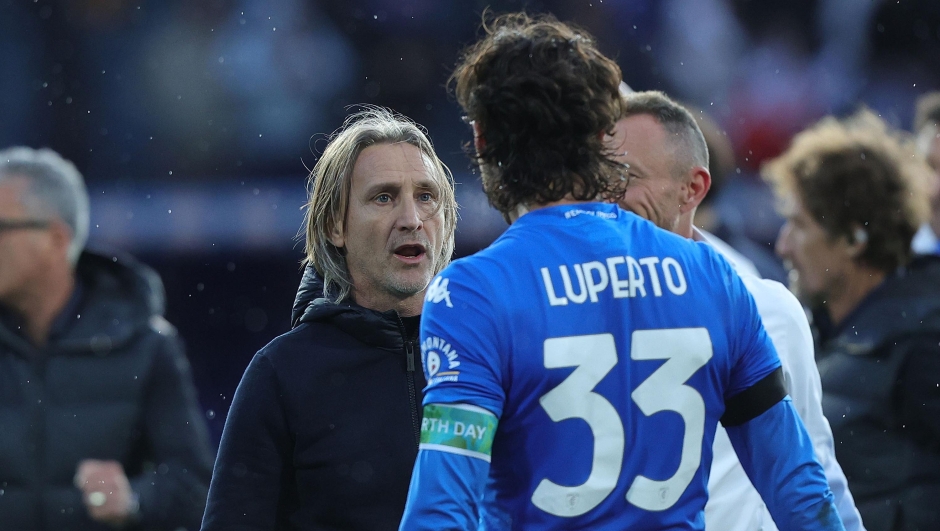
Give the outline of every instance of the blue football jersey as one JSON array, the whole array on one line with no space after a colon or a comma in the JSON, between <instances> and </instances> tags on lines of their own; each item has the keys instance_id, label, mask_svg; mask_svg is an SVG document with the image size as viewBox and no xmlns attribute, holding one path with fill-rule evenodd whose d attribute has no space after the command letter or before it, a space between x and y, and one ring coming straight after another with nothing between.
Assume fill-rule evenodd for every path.
<instances>
[{"instance_id":1,"label":"blue football jersey","mask_svg":"<svg viewBox=\"0 0 940 531\"><path fill-rule=\"evenodd\" d=\"M725 410L725 401L771 374L781 365L748 292L731 267L708 246L679 237L611 204L584 203L544 208L524 214L487 249L451 264L433 281L426 295L421 328L422 359L428 382L424 404L456 404L495 415L495 437L487 451L467 447L466 454L490 459L485 495L478 505L482 529L702 529L707 479L716 424ZM442 448L423 441L422 452Z\"/></svg>"}]
</instances>

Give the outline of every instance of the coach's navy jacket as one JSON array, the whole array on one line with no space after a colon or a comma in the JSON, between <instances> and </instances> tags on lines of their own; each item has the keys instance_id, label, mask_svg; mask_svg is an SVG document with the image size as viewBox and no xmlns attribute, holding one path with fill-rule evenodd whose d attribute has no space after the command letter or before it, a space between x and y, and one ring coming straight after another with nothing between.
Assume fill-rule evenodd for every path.
<instances>
[{"instance_id":1,"label":"coach's navy jacket","mask_svg":"<svg viewBox=\"0 0 940 531\"><path fill-rule=\"evenodd\" d=\"M376 312L351 303L334 304L322 297L322 282L308 266L294 304L293 330L273 340L253 357L239 385L225 424L202 530L397 530L402 515L419 440L421 392L425 382L418 355L417 318L401 319L396 312Z\"/></svg>"},{"instance_id":2,"label":"coach's navy jacket","mask_svg":"<svg viewBox=\"0 0 940 531\"><path fill-rule=\"evenodd\" d=\"M817 350L823 393L822 407L832 427L837 459L842 466L864 524L869 531L915 531L940 530L940 256L923 256L891 275L862 301Z\"/></svg>"}]
</instances>

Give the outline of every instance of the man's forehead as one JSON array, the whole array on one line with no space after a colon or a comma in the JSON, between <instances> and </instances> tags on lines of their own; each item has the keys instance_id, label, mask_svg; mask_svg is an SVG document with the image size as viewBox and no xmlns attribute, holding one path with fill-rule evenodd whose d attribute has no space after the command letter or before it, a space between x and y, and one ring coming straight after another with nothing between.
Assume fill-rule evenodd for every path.
<instances>
[{"instance_id":1,"label":"man's forehead","mask_svg":"<svg viewBox=\"0 0 940 531\"><path fill-rule=\"evenodd\" d=\"M29 183L25 177L14 174L0 174L0 194L7 196L18 198L26 191Z\"/></svg>"},{"instance_id":2,"label":"man's forehead","mask_svg":"<svg viewBox=\"0 0 940 531\"><path fill-rule=\"evenodd\" d=\"M780 214L788 218L795 218L806 217L808 214L802 200L795 191L789 191L779 197L778 201Z\"/></svg>"},{"instance_id":3,"label":"man's forehead","mask_svg":"<svg viewBox=\"0 0 940 531\"><path fill-rule=\"evenodd\" d=\"M777 197L777 207L783 217L791 217L795 216L800 208L799 199L791 190L783 193Z\"/></svg>"},{"instance_id":4,"label":"man's forehead","mask_svg":"<svg viewBox=\"0 0 940 531\"><path fill-rule=\"evenodd\" d=\"M23 201L23 195L29 183L24 179L13 176L9 177L5 176L0 176L0 217L13 211L19 211L27 207Z\"/></svg>"},{"instance_id":5,"label":"man's forehead","mask_svg":"<svg viewBox=\"0 0 940 531\"><path fill-rule=\"evenodd\" d=\"M353 168L353 185L359 184L368 186L378 182L400 182L407 178L416 182L426 181L434 182L434 165L430 158L417 147L407 143L398 143L394 144L379 144L368 147L361 152Z\"/></svg>"},{"instance_id":6,"label":"man's forehead","mask_svg":"<svg viewBox=\"0 0 940 531\"><path fill-rule=\"evenodd\" d=\"M639 144L649 146L660 146L665 147L666 134L665 129L659 121L653 115L643 113L626 116L618 121L615 126L615 134L613 139L622 143Z\"/></svg>"},{"instance_id":7,"label":"man's forehead","mask_svg":"<svg viewBox=\"0 0 940 531\"><path fill-rule=\"evenodd\" d=\"M648 114L638 114L622 118L616 124L613 137L609 139L609 147L614 151L614 155L625 161L640 165L652 165L658 162L668 164L671 160L659 160L665 158L673 158L675 154L666 140L665 130L655 117Z\"/></svg>"}]
</instances>

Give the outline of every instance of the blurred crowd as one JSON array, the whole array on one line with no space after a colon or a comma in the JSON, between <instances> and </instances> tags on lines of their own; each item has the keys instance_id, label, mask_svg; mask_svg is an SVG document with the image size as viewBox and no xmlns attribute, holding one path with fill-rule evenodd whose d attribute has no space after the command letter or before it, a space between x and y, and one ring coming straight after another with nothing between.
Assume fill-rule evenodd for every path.
<instances>
[{"instance_id":1,"label":"blurred crowd","mask_svg":"<svg viewBox=\"0 0 940 531\"><path fill-rule=\"evenodd\" d=\"M141 181L154 190L195 184L222 187L275 188L290 197L303 197L299 177L312 165L328 133L340 125L349 105L366 102L392 107L427 127L443 159L467 185L467 214L458 241L458 252L468 253L485 245L503 228L488 217L461 146L469 137L454 103L443 89L459 49L474 37L481 11L488 6L496 12L522 8L551 12L581 25L597 36L604 51L617 59L633 89L660 89L709 113L729 137L734 155L729 184L717 203L723 220L762 245L771 243L781 222L769 206L770 194L754 175L763 160L780 152L794 133L824 114L845 114L863 101L895 126L910 128L915 96L940 84L939 7L929 0L894 2L839 0L770 1L716 0L533 2L455 2L367 0L348 2L286 0L272 3L93 0L20 2L8 0L0 4L0 115L4 120L0 144L52 145L85 171L94 198L111 208L110 193L130 193L130 212L148 209ZM131 247L145 230L108 231L92 230L92 237ZM264 223L265 235L284 237L293 207ZM189 226L168 236L186 230L198 243L231 240ZM202 208L179 201L177 213ZM131 228L155 219L146 215Z\"/></svg>"}]
</instances>

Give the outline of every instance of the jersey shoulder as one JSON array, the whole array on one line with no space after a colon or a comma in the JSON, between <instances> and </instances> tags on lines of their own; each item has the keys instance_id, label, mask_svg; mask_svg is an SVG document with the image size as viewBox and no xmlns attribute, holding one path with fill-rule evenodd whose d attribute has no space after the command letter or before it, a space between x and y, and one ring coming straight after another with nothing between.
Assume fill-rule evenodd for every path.
<instances>
[{"instance_id":1,"label":"jersey shoulder","mask_svg":"<svg viewBox=\"0 0 940 531\"><path fill-rule=\"evenodd\" d=\"M804 366L814 366L815 358L812 334L805 311L796 297L782 284L776 281L749 276L742 276L745 286L751 294L765 329L776 349L784 369L785 375L789 381L794 370Z\"/></svg>"}]
</instances>

